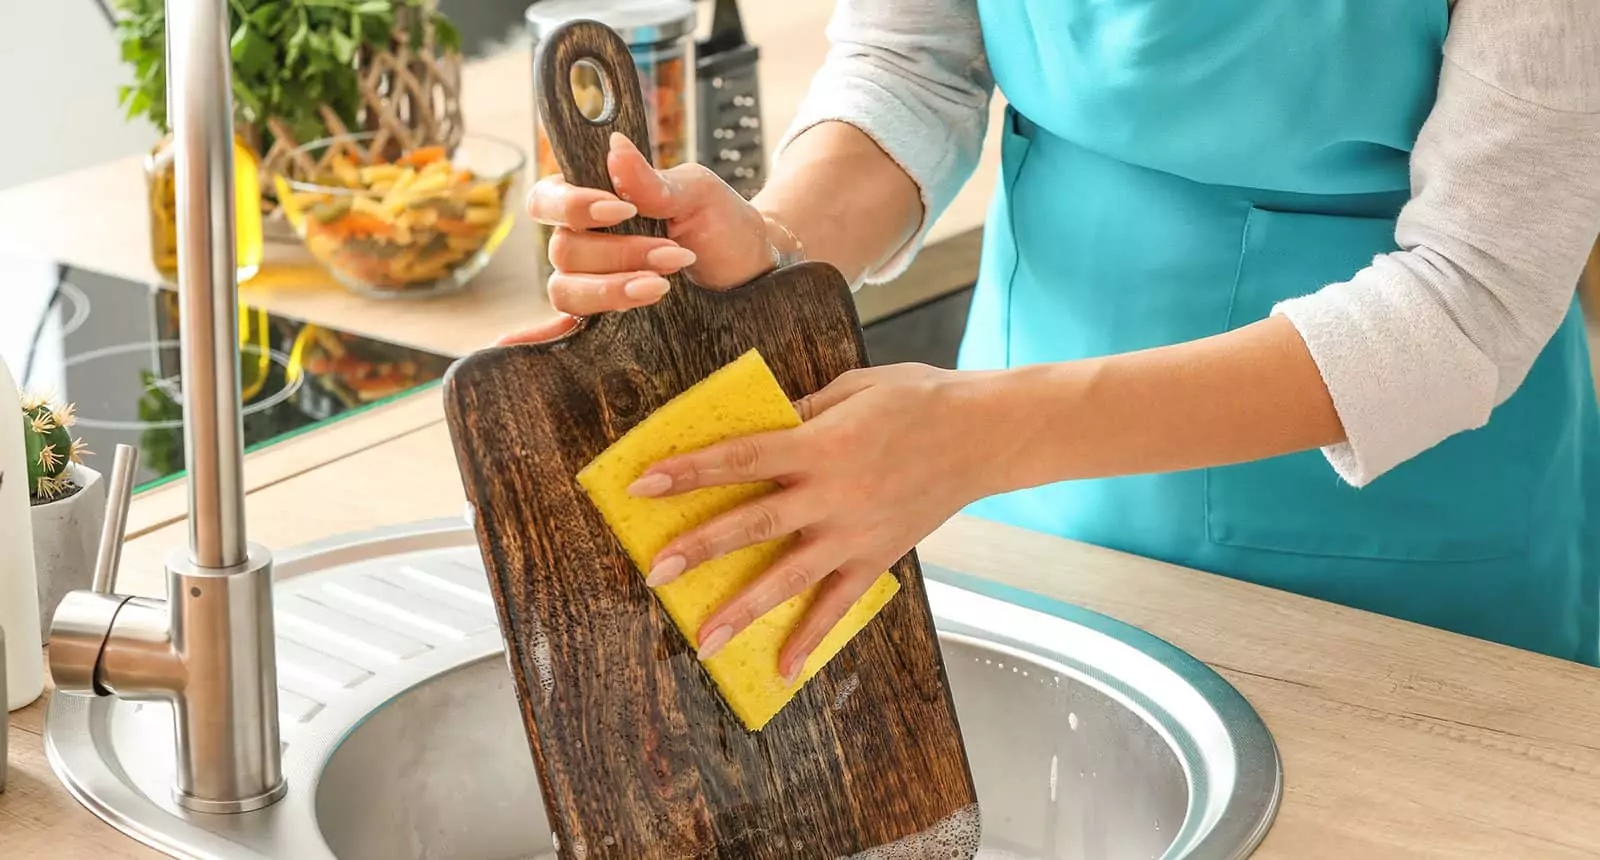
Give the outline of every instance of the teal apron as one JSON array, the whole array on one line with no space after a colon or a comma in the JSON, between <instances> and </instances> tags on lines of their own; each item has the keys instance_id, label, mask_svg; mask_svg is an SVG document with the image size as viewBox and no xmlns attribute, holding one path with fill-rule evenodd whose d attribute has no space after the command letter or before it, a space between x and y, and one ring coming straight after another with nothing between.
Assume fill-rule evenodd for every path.
<instances>
[{"instance_id":1,"label":"teal apron","mask_svg":"<svg viewBox=\"0 0 1600 860\"><path fill-rule=\"evenodd\" d=\"M959 362L962 368L989 369L1106 355L1207 337L1264 319L1275 303L1351 277L1376 255L1395 251L1395 218L1409 195L1408 157L1434 98L1448 21L1446 0L978 0L989 62L1007 102L1001 181L990 212L981 273ZM1344 484L1317 450L1226 468L1064 483L982 500L968 513L1594 665L1600 655L1600 505L1600 432L1582 320L1575 306L1520 388L1483 429L1458 434L1358 490Z\"/></svg>"}]
</instances>

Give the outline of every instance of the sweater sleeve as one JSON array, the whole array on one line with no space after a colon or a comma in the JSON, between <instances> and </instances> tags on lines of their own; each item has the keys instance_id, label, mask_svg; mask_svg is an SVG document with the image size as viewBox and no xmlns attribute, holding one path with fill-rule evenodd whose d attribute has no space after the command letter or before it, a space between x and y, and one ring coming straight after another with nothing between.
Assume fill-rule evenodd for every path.
<instances>
[{"instance_id":1,"label":"sweater sleeve","mask_svg":"<svg viewBox=\"0 0 1600 860\"><path fill-rule=\"evenodd\" d=\"M1570 308L1588 252L1600 233L1600 4L1592 0L1456 0L1437 99L1412 154L1412 197L1398 219L1396 252L1378 257L1350 280L1281 304L1273 311L1288 318L1303 338L1327 385L1348 440L1323 452L1341 478L1359 487L1456 433L1480 427L1516 391Z\"/></svg>"},{"instance_id":2,"label":"sweater sleeve","mask_svg":"<svg viewBox=\"0 0 1600 860\"><path fill-rule=\"evenodd\" d=\"M821 122L840 121L854 126L873 139L917 184L923 202L923 220L915 234L882 265L865 274L867 283L888 281L905 269L925 239L928 228L942 214L975 169L987 130L988 106L994 87L985 56L975 0L839 0L826 30L831 48L821 69L814 78L794 120L777 147L778 158L798 134Z\"/></svg>"}]
</instances>

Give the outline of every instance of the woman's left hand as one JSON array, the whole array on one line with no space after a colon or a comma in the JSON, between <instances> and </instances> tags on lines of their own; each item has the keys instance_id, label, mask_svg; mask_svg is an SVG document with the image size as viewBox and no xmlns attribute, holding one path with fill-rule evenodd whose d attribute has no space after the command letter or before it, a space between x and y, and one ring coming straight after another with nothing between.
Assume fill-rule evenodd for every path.
<instances>
[{"instance_id":1,"label":"woman's left hand","mask_svg":"<svg viewBox=\"0 0 1600 860\"><path fill-rule=\"evenodd\" d=\"M698 634L701 659L710 657L753 621L815 584L822 583L814 602L779 654L779 672L792 683L817 645L882 573L963 506L997 489L985 486L998 441L982 431L983 410L978 407L988 374L957 373L921 365L902 364L853 371L796 404L804 423L798 428L742 437L659 462L646 470L628 490L639 497L664 497L716 485L774 481L780 488L677 537L655 557L649 584L662 585L705 562L747 546L797 534L799 538L776 563L706 619Z\"/></svg>"}]
</instances>

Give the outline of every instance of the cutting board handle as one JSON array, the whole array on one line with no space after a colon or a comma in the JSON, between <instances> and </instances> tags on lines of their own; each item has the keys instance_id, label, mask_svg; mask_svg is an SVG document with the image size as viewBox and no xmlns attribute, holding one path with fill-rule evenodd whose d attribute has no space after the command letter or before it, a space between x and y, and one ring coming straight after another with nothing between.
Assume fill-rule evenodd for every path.
<instances>
[{"instance_id":1,"label":"cutting board handle","mask_svg":"<svg viewBox=\"0 0 1600 860\"><path fill-rule=\"evenodd\" d=\"M554 28L539 46L536 58L538 115L566 182L579 186L615 192L607 167L610 134L617 131L627 136L648 159L652 151L649 122L641 92L639 76L626 42L612 29L593 20L573 20ZM601 115L591 120L577 104L571 83L574 68L585 63L597 71L605 98ZM666 237L665 222L638 216L606 231L610 233Z\"/></svg>"}]
</instances>

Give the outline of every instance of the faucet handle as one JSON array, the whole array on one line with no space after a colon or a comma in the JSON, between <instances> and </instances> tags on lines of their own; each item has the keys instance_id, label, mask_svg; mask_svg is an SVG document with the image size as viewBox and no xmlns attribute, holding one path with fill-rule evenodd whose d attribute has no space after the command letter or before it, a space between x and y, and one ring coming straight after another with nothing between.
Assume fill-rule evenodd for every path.
<instances>
[{"instance_id":1,"label":"faucet handle","mask_svg":"<svg viewBox=\"0 0 1600 860\"><path fill-rule=\"evenodd\" d=\"M122 546L138 460L138 448L125 444L118 444L115 449L108 489L107 506L92 581L92 591L101 594L110 594L115 590Z\"/></svg>"}]
</instances>

